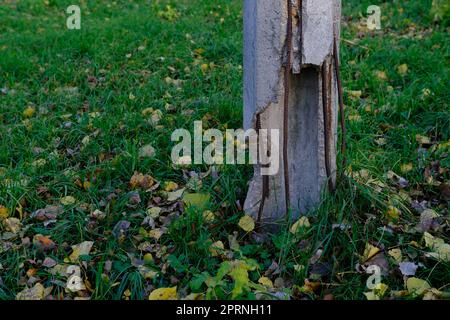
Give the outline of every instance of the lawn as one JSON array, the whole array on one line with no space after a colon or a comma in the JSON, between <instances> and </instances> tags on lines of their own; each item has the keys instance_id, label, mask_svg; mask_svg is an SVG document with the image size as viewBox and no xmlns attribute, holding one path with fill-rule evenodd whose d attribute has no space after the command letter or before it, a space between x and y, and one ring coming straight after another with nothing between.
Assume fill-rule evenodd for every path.
<instances>
[{"instance_id":1,"label":"lawn","mask_svg":"<svg viewBox=\"0 0 450 320\"><path fill-rule=\"evenodd\" d=\"M81 1L81 30L67 30L65 9L75 1L55 0L0 0L0 299L147 299L158 295L191 299L437 299L450 298L450 192L449 23L448 11L440 1L423 0L393 1L344 0L341 58L348 134L348 166L335 194L325 196L318 208L306 214L301 227L282 226L275 235L242 229L242 207L252 170L251 166L174 166L171 160L171 134L177 127L192 130L194 121L203 120L203 128L242 128L243 103L242 98L242 0ZM363 25L367 7L372 4L381 6L382 30L370 31ZM381 269L381 284L367 288L371 264Z\"/></svg>"}]
</instances>

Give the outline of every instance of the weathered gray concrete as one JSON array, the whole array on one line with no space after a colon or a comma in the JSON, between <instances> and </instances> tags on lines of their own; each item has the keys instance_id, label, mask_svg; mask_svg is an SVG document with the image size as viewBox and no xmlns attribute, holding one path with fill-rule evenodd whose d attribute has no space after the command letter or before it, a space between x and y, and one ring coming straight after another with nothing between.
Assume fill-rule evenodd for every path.
<instances>
[{"instance_id":1,"label":"weathered gray concrete","mask_svg":"<svg viewBox=\"0 0 450 320\"><path fill-rule=\"evenodd\" d=\"M292 0L294 10L293 19L293 29L292 72L290 82L288 141L288 159L290 183L290 198L292 212L294 219L314 207L320 200L321 192L327 184L326 159L325 129L323 103L323 92L322 66L331 73L329 96L331 108L327 124L330 126L329 163L333 185L335 183L337 128L337 87L332 66L332 58L334 33L339 38L340 18L340 0L302 0L301 18L297 17L299 10L299 0ZM285 201L284 172L282 157L283 153L283 124L284 72L283 63L286 58L287 0L244 0L244 128L256 128L256 120L259 115L260 127L269 129L280 128L280 141L271 141L280 145L280 170L277 175L269 177L269 195L265 201L262 216L263 222L274 222L286 216ZM249 185L248 196L243 209L257 219L262 196L263 179L260 175L260 167L255 165L255 175Z\"/></svg>"}]
</instances>

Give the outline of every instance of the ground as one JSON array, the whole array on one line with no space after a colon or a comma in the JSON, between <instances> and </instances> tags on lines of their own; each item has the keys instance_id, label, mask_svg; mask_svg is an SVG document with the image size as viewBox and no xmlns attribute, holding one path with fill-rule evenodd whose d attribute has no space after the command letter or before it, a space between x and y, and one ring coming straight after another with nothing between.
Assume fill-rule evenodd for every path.
<instances>
[{"instance_id":1,"label":"ground","mask_svg":"<svg viewBox=\"0 0 450 320\"><path fill-rule=\"evenodd\" d=\"M74 1L2 0L0 12L0 299L146 299L150 298L227 299L235 298L320 299L421 299L448 298L450 294L449 223L449 69L448 6L445 2L426 0L394 1L343 1L342 69L348 132L348 163L335 194L325 196L321 204L293 227L288 223L277 234L262 235L241 210L252 168L248 166L174 166L170 159L170 133L177 128L192 129L194 120L203 120L205 128L242 128L242 0L81 1L81 30L67 30L65 9ZM371 32L363 25L369 4L381 6L381 30Z\"/></svg>"}]
</instances>

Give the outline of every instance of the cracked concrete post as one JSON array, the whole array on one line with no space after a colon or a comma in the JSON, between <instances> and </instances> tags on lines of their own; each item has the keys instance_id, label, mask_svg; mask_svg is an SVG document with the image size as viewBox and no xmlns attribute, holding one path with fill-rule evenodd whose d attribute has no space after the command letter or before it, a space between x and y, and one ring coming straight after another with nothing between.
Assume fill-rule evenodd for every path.
<instances>
[{"instance_id":1,"label":"cracked concrete post","mask_svg":"<svg viewBox=\"0 0 450 320\"><path fill-rule=\"evenodd\" d=\"M270 141L279 144L280 169L277 175L269 176L261 176L260 166L256 164L244 208L246 212L263 223L273 223L285 218L288 211L286 205L290 206L289 211L294 220L319 204L322 192L327 188L334 188L336 181L336 162L338 93L334 63L334 51L339 51L341 0L244 0L244 129L280 129L280 141ZM285 133L284 111L286 107L285 98L286 92L288 96L288 125ZM283 143L287 143L287 163L283 160ZM291 61L290 67L286 76L287 61ZM287 190L289 194L286 194L285 181L289 181ZM290 44L287 36L291 32L292 38ZM288 12L292 12L292 19L288 20ZM282 139L287 132L287 142ZM290 46L291 52L289 56L287 50ZM289 170L285 170L284 163Z\"/></svg>"}]
</instances>

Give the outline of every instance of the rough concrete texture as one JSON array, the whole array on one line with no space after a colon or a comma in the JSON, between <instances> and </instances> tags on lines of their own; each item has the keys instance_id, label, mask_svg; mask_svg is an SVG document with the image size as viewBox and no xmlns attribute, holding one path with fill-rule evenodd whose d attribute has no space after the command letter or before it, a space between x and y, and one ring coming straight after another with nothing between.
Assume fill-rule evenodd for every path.
<instances>
[{"instance_id":1,"label":"rough concrete texture","mask_svg":"<svg viewBox=\"0 0 450 320\"><path fill-rule=\"evenodd\" d=\"M288 147L291 210L294 219L312 208L320 201L320 195L327 181L325 161L324 115L322 101L322 77L321 68L323 64L330 65L333 46L333 33L339 36L340 18L340 0L303 0L300 20L295 17L299 8L299 0L292 0L294 9L293 52L293 67L290 81ZM269 195L265 202L262 217L263 222L275 222L285 217L286 213L285 203L284 170L282 158L283 117L284 77L283 63L286 57L285 46L287 22L287 0L244 0L244 128L256 128L256 118L259 114L261 128L273 129L277 127L280 131L280 141L271 141L280 145L280 170L278 174L269 177ZM331 81L331 112L329 116L331 126L330 162L333 183L335 182L337 129L337 88L333 71ZM245 211L257 218L262 196L262 179L259 166L255 166L255 174L249 185L248 195L244 207Z\"/></svg>"}]
</instances>

